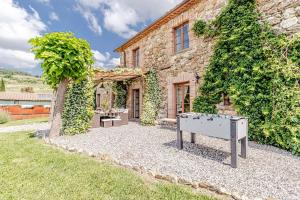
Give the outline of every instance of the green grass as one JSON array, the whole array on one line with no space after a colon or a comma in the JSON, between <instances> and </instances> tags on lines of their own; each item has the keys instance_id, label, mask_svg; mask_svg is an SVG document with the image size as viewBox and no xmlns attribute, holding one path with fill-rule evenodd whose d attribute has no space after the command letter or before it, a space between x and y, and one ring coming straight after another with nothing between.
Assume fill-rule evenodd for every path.
<instances>
[{"instance_id":1,"label":"green grass","mask_svg":"<svg viewBox=\"0 0 300 200\"><path fill-rule=\"evenodd\" d=\"M21 125L31 124L38 123L46 122L48 121L48 117L42 117L38 118L29 119L19 120L13 120L6 122L8 123L0 124L0 127L14 126Z\"/></svg>"},{"instance_id":2,"label":"green grass","mask_svg":"<svg viewBox=\"0 0 300 200\"><path fill-rule=\"evenodd\" d=\"M0 134L0 199L28 199L32 200L36 199L51 200L79 199L86 200L94 199L101 200L111 200L115 199L119 200L128 199L137 200L150 199L159 200L157 199L165 200L169 199L174 200L183 200L188 199L207 200L212 198L195 193L188 188L171 184L155 183L137 175L132 171L103 162L81 155L68 153L55 149L44 144L40 141L34 138L29 138L29 134L23 133L13 133L9 134Z\"/></svg>"}]
</instances>

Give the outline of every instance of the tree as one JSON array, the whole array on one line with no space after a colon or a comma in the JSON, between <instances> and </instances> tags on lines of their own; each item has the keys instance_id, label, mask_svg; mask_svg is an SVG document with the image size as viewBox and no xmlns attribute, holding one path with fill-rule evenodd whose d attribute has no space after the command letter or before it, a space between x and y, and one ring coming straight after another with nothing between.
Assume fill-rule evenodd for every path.
<instances>
[{"instance_id":1,"label":"tree","mask_svg":"<svg viewBox=\"0 0 300 200\"><path fill-rule=\"evenodd\" d=\"M93 55L89 44L84 40L75 37L73 33L55 32L57 33L48 33L41 37L37 37L30 40L29 42L32 46L32 50L35 54L35 58L42 60L41 66L43 70L42 79L55 90L55 98L54 107L52 113L52 123L49 136L54 137L61 134L62 122L62 115L67 88L70 81L80 82L81 81L92 75Z\"/></svg>"},{"instance_id":2,"label":"tree","mask_svg":"<svg viewBox=\"0 0 300 200\"><path fill-rule=\"evenodd\" d=\"M3 91L1 92L5 91L5 84L3 78L1 80L0 87L0 91Z\"/></svg>"}]
</instances>

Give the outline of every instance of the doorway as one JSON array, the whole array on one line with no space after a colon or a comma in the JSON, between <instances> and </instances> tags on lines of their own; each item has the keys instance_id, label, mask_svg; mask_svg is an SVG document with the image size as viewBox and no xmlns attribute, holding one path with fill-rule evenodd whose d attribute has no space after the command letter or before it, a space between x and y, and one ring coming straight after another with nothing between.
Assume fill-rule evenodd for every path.
<instances>
[{"instance_id":1,"label":"doorway","mask_svg":"<svg viewBox=\"0 0 300 200\"><path fill-rule=\"evenodd\" d=\"M175 86L176 94L175 101L176 99L176 113L178 114L190 112L190 86L189 82L187 82L185 83L176 84Z\"/></svg>"},{"instance_id":2,"label":"doorway","mask_svg":"<svg viewBox=\"0 0 300 200\"><path fill-rule=\"evenodd\" d=\"M138 89L134 89L133 92L133 117L135 119L139 119L140 117L140 90Z\"/></svg>"}]
</instances>

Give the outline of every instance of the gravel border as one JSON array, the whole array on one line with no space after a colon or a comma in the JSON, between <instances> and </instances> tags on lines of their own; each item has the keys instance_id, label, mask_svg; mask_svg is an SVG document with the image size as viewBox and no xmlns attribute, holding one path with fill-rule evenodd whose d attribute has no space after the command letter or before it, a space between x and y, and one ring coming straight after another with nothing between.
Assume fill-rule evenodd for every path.
<instances>
[{"instance_id":1,"label":"gravel border","mask_svg":"<svg viewBox=\"0 0 300 200\"><path fill-rule=\"evenodd\" d=\"M0 133L10 133L24 131L42 131L49 130L50 126L50 124L48 123L33 123L35 124L20 125L14 126L0 127Z\"/></svg>"},{"instance_id":2,"label":"gravel border","mask_svg":"<svg viewBox=\"0 0 300 200\"><path fill-rule=\"evenodd\" d=\"M294 156L288 152L268 145L260 145L249 141L249 155L247 159L239 158L239 165L237 169L231 168L230 163L229 142L223 140L197 135L196 145L185 141L183 150L177 150L176 145L176 131L168 129L163 129L159 127L143 127L135 123L129 123L129 125L120 127L92 129L88 134L69 137L59 137L48 141L53 144L71 151L85 152L91 156L98 156L102 159L109 159L121 165L129 167L141 172L149 174L157 178L166 180L173 182L209 189L222 194L229 194L238 199L267 199L269 198L287 200L296 200L300 199L300 157ZM184 133L184 140L189 141L189 134Z\"/></svg>"}]
</instances>

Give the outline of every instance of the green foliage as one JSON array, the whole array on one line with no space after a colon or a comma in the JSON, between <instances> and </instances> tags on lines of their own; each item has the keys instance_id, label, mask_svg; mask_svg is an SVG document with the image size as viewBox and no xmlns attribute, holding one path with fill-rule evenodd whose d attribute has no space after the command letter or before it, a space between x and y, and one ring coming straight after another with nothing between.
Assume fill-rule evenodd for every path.
<instances>
[{"instance_id":1,"label":"green foliage","mask_svg":"<svg viewBox=\"0 0 300 200\"><path fill-rule=\"evenodd\" d=\"M300 35L299 35L293 39L288 45L288 56L291 61L295 62L298 67L300 67Z\"/></svg>"},{"instance_id":2,"label":"green foliage","mask_svg":"<svg viewBox=\"0 0 300 200\"><path fill-rule=\"evenodd\" d=\"M274 145L291 151L296 154L300 154L300 107L299 103L300 95L300 88L297 82L300 76L299 68L298 68L284 56L287 43L286 37L282 35L275 35L268 26L262 25L259 21L259 17L254 0L230 0L228 6L225 7L220 15L212 22L208 26L213 27L214 33L217 37L217 41L214 48L214 54L211 59L210 65L206 71L203 84L199 88L200 95L195 99L193 107L195 112L213 113L217 113L216 104L220 103L223 95L229 95L232 103L238 113L250 118L249 133L250 139ZM290 52L291 58L297 57L297 45L293 44ZM207 34L200 31L197 35ZM195 32L201 28L194 27ZM198 26L197 22L194 26Z\"/></svg>"},{"instance_id":3,"label":"green foliage","mask_svg":"<svg viewBox=\"0 0 300 200\"><path fill-rule=\"evenodd\" d=\"M6 90L5 85L3 78L2 77L0 84L0 92L2 92Z\"/></svg>"},{"instance_id":4,"label":"green foliage","mask_svg":"<svg viewBox=\"0 0 300 200\"><path fill-rule=\"evenodd\" d=\"M65 79L72 80L84 80L92 71L93 59L93 55L91 51L90 46L85 40L76 38L72 33L55 32L57 33L50 33L46 34L42 37L38 37L34 38L29 41L32 46L32 50L35 54L35 58L43 61L41 65L43 72L43 80L53 88L56 88L61 81Z\"/></svg>"},{"instance_id":5,"label":"green foliage","mask_svg":"<svg viewBox=\"0 0 300 200\"><path fill-rule=\"evenodd\" d=\"M70 85L67 92L65 102L62 119L63 121L63 130L64 134L69 135L81 134L85 133L90 126L90 121L93 116L94 112L94 93L93 84L91 80L84 80L79 82L75 82Z\"/></svg>"},{"instance_id":6,"label":"green foliage","mask_svg":"<svg viewBox=\"0 0 300 200\"><path fill-rule=\"evenodd\" d=\"M161 102L162 97L161 96L161 90L159 84L159 79L155 70L151 69L147 75L146 78L146 84L144 100L144 104L143 113L141 119L142 126L143 125L155 125L155 121L158 114L159 109Z\"/></svg>"},{"instance_id":7,"label":"green foliage","mask_svg":"<svg viewBox=\"0 0 300 200\"><path fill-rule=\"evenodd\" d=\"M127 83L122 81L118 81L114 83L112 89L113 87L113 91L115 95L115 103L114 107L117 108L126 108L127 89Z\"/></svg>"},{"instance_id":8,"label":"green foliage","mask_svg":"<svg viewBox=\"0 0 300 200\"><path fill-rule=\"evenodd\" d=\"M207 29L206 31L207 27L207 23L206 22L202 20L198 20L193 27L193 31L195 32L196 36L200 36L204 34L205 32L206 34Z\"/></svg>"},{"instance_id":9,"label":"green foliage","mask_svg":"<svg viewBox=\"0 0 300 200\"><path fill-rule=\"evenodd\" d=\"M9 114L10 113L8 113L5 111L0 110L0 124L3 124L9 122L11 118Z\"/></svg>"}]
</instances>

